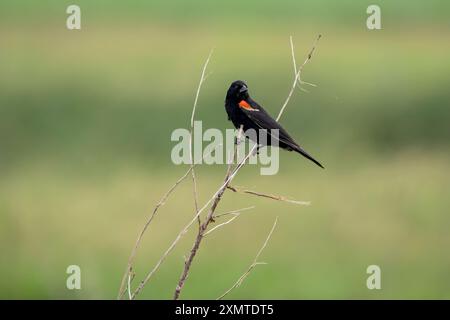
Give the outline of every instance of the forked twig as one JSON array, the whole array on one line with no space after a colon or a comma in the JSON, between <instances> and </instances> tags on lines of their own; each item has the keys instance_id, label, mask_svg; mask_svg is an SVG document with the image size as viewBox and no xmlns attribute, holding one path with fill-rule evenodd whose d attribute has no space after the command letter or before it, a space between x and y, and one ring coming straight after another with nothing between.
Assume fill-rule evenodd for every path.
<instances>
[{"instance_id":1,"label":"forked twig","mask_svg":"<svg viewBox=\"0 0 450 320\"><path fill-rule=\"evenodd\" d=\"M295 50L292 36L290 36L290 40L291 54L293 62L294 73L294 77L296 77L297 73L297 67L295 55ZM299 75L297 85L299 89L305 92L309 92L307 91L301 87L301 84L304 84L309 85L315 87L317 87L317 85L302 80L301 77Z\"/></svg>"},{"instance_id":2,"label":"forked twig","mask_svg":"<svg viewBox=\"0 0 450 320\"><path fill-rule=\"evenodd\" d=\"M318 36L314 42L312 48L308 54L304 62L303 63L296 72L294 81L290 91L276 119L278 122L283 113L295 89L296 85L299 80L301 76L301 73L304 67L311 59L314 52L316 48L317 44L321 37L321 35L318 35ZM293 54L293 62L296 67L295 57ZM293 49L293 44L292 47Z\"/></svg>"}]
</instances>

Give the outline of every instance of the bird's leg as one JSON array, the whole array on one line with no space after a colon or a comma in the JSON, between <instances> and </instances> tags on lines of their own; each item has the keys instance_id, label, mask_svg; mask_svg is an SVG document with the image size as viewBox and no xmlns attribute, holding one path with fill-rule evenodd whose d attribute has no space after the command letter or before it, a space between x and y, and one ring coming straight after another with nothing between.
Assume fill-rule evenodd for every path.
<instances>
[{"instance_id":1,"label":"bird's leg","mask_svg":"<svg viewBox=\"0 0 450 320\"><path fill-rule=\"evenodd\" d=\"M259 144L257 144L255 150L253 150L252 156L254 156L259 155L259 151L262 146L263 148L263 145Z\"/></svg>"},{"instance_id":2,"label":"bird's leg","mask_svg":"<svg viewBox=\"0 0 450 320\"><path fill-rule=\"evenodd\" d=\"M243 140L242 137L237 136L236 138L235 136L235 145L240 145L241 144Z\"/></svg>"},{"instance_id":3,"label":"bird's leg","mask_svg":"<svg viewBox=\"0 0 450 320\"><path fill-rule=\"evenodd\" d=\"M240 144L242 141L243 126L242 124L238 130L237 135L235 138L235 145L240 145Z\"/></svg>"}]
</instances>

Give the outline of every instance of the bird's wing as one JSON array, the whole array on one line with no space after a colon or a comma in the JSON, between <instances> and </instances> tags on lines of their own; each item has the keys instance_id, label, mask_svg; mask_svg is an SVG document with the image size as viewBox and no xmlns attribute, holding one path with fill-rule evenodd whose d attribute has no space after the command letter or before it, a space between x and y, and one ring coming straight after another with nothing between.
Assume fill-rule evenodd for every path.
<instances>
[{"instance_id":1,"label":"bird's wing","mask_svg":"<svg viewBox=\"0 0 450 320\"><path fill-rule=\"evenodd\" d=\"M310 160L319 166L319 167L324 168L321 164L310 155L294 141L279 123L274 119L260 106L253 100L244 102L249 106L241 107L245 103L240 102L239 105L244 114L255 124L262 129L267 129L268 134L270 134L274 138L281 142ZM278 129L278 137L271 133L270 129Z\"/></svg>"},{"instance_id":2,"label":"bird's wing","mask_svg":"<svg viewBox=\"0 0 450 320\"><path fill-rule=\"evenodd\" d=\"M248 101L242 100L244 101L239 102L239 106L245 115L256 124L259 128L263 129L267 129L267 133L271 135L270 129L278 129L279 136L277 137L273 135L273 137L284 143L290 147L294 150L300 148L299 146L280 124L274 119L258 104L254 101L249 99Z\"/></svg>"}]
</instances>

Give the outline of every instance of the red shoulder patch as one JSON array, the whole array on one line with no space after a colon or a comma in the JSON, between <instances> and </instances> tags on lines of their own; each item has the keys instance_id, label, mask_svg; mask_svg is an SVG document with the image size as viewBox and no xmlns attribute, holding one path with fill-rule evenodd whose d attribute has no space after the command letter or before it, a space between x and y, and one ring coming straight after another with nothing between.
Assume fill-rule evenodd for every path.
<instances>
[{"instance_id":1,"label":"red shoulder patch","mask_svg":"<svg viewBox=\"0 0 450 320\"><path fill-rule=\"evenodd\" d=\"M247 110L252 111L258 111L260 110L251 107L249 103L244 100L241 100L239 103L239 107L240 107Z\"/></svg>"}]
</instances>

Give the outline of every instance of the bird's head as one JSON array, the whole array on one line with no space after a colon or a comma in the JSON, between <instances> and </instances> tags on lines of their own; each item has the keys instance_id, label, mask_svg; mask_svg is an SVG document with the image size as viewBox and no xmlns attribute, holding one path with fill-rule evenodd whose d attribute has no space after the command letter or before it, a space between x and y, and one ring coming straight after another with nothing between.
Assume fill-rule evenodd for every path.
<instances>
[{"instance_id":1,"label":"bird's head","mask_svg":"<svg viewBox=\"0 0 450 320\"><path fill-rule=\"evenodd\" d=\"M238 80L232 83L229 88L227 92L227 96L226 98L227 100L236 101L238 102L242 100L246 100L249 96L248 91L248 87L247 85L244 81Z\"/></svg>"}]
</instances>

